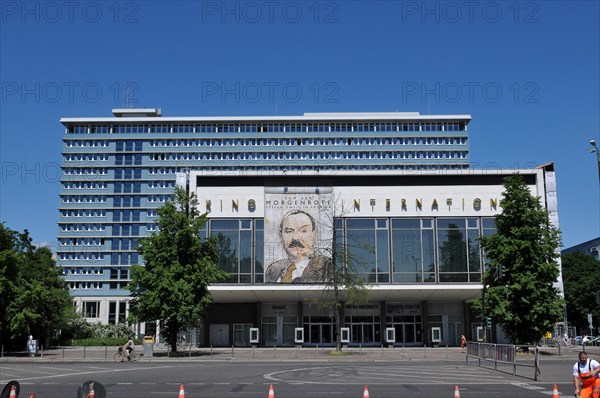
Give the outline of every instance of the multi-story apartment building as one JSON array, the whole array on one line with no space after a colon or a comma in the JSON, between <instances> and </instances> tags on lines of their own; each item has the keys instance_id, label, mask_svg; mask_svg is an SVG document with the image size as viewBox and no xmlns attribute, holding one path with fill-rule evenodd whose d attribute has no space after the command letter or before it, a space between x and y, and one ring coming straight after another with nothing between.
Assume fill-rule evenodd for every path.
<instances>
[{"instance_id":1,"label":"multi-story apartment building","mask_svg":"<svg viewBox=\"0 0 600 398\"><path fill-rule=\"evenodd\" d=\"M430 342L432 330L440 333L441 343L456 344L462 332L474 338L479 325L470 315L464 301L479 296L484 259L476 238L495 232L493 218L499 212L503 178L516 170L474 170L469 168L468 115L421 115L417 113L308 113L301 116L237 117L162 117L159 109L115 109L110 118L61 118L65 130L57 259L79 308L89 320L111 323L123 321L128 312L130 265L143 262L135 249L140 239L156 231L156 210L169 198L177 184L196 192L202 212L207 212L209 220L203 233L226 239L230 250L219 264L231 275L228 280L210 287L214 300L196 342L215 345L248 345L248 328L260 328L261 345L293 345L295 328L303 328L305 345L333 343L333 318L315 305L324 286L317 280L297 277L289 284L279 267L287 263L284 234L287 213L303 213L312 222L313 248L326 249L333 232L327 232L327 219L337 219L339 238L359 260L355 269L371 284L368 305L346 307L344 321L353 344L378 345L384 342L384 330L394 328L397 344L416 345ZM557 224L554 175L551 165L536 169L520 170L533 192L540 196ZM141 333L155 334L154 324Z\"/></svg>"}]
</instances>

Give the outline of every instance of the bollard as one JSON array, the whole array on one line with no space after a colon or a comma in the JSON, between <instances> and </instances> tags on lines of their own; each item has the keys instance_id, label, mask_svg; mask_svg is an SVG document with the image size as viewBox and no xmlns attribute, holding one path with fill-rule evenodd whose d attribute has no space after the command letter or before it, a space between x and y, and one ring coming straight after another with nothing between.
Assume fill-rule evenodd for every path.
<instances>
[{"instance_id":1,"label":"bollard","mask_svg":"<svg viewBox=\"0 0 600 398\"><path fill-rule=\"evenodd\" d=\"M275 349L276 351L276 347L274 344L273 350L274 358L276 358L276 352Z\"/></svg>"},{"instance_id":2,"label":"bollard","mask_svg":"<svg viewBox=\"0 0 600 398\"><path fill-rule=\"evenodd\" d=\"M83 349L83 357L85 360L86 356L86 346L84 346Z\"/></svg>"},{"instance_id":3,"label":"bollard","mask_svg":"<svg viewBox=\"0 0 600 398\"><path fill-rule=\"evenodd\" d=\"M210 356L212 359L213 353L213 347L211 344L210 349Z\"/></svg>"},{"instance_id":4,"label":"bollard","mask_svg":"<svg viewBox=\"0 0 600 398\"><path fill-rule=\"evenodd\" d=\"M426 350L427 350L426 344L424 344L424 358L427 358Z\"/></svg>"},{"instance_id":5,"label":"bollard","mask_svg":"<svg viewBox=\"0 0 600 398\"><path fill-rule=\"evenodd\" d=\"M105 359L109 358L108 357L108 346L105 346Z\"/></svg>"},{"instance_id":6,"label":"bollard","mask_svg":"<svg viewBox=\"0 0 600 398\"><path fill-rule=\"evenodd\" d=\"M62 357L64 360L65 356L65 349L66 348L62 347Z\"/></svg>"},{"instance_id":7,"label":"bollard","mask_svg":"<svg viewBox=\"0 0 600 398\"><path fill-rule=\"evenodd\" d=\"M234 346L232 345L231 354L232 359L234 356Z\"/></svg>"},{"instance_id":8,"label":"bollard","mask_svg":"<svg viewBox=\"0 0 600 398\"><path fill-rule=\"evenodd\" d=\"M191 359L191 343L188 347L189 351L189 356Z\"/></svg>"},{"instance_id":9,"label":"bollard","mask_svg":"<svg viewBox=\"0 0 600 398\"><path fill-rule=\"evenodd\" d=\"M383 351L384 347L382 343L381 345L381 356L383 359Z\"/></svg>"}]
</instances>

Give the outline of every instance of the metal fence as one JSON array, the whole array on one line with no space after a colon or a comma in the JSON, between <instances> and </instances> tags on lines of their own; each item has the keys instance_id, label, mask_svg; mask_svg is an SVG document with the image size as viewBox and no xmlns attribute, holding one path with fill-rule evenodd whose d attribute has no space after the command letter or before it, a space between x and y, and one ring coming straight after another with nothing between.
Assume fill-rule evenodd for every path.
<instances>
[{"instance_id":1,"label":"metal fence","mask_svg":"<svg viewBox=\"0 0 600 398\"><path fill-rule=\"evenodd\" d=\"M499 344L472 342L468 342L466 360L469 365L469 359L476 359L478 366L482 367L482 363L491 362L494 364L494 370L507 370L499 368L505 367L512 368L512 374L516 376L519 368L533 368L533 380L537 381L540 372L539 365L539 346L519 346L504 344Z\"/></svg>"}]
</instances>

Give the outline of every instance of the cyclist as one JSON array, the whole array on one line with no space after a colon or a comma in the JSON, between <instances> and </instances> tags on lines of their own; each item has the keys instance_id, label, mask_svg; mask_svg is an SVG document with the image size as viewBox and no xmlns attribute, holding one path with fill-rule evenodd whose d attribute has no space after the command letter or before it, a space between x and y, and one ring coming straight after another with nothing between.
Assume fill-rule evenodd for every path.
<instances>
[{"instance_id":1,"label":"cyclist","mask_svg":"<svg viewBox=\"0 0 600 398\"><path fill-rule=\"evenodd\" d=\"M123 346L123 349L127 351L127 360L130 360L130 356L131 352L135 349L135 345L132 339L129 339L127 343Z\"/></svg>"}]
</instances>

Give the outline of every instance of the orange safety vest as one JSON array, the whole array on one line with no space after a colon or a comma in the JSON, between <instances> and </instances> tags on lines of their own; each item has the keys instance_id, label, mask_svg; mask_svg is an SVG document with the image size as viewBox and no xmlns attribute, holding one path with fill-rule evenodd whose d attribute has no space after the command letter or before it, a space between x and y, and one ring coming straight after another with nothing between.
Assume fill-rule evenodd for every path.
<instances>
[{"instance_id":1,"label":"orange safety vest","mask_svg":"<svg viewBox=\"0 0 600 398\"><path fill-rule=\"evenodd\" d=\"M578 362L578 368L579 376L583 386L582 392L581 398L582 397L600 398L600 380L595 375L589 374L591 372L581 373L581 368ZM588 360L588 369L592 370L591 369L591 359ZM587 391L583 391L584 390L589 390Z\"/></svg>"}]
</instances>

